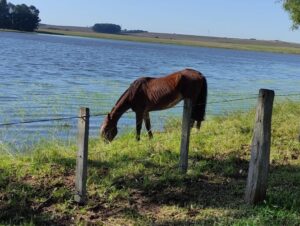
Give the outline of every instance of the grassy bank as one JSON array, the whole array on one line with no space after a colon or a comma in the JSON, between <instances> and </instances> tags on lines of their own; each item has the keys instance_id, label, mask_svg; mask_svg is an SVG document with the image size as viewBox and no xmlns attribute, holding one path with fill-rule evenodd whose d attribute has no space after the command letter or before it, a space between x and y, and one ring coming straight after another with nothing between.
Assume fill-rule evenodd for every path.
<instances>
[{"instance_id":1,"label":"grassy bank","mask_svg":"<svg viewBox=\"0 0 300 226\"><path fill-rule=\"evenodd\" d=\"M43 33L49 34L64 35L86 37L94 38L98 38L129 41L153 43L170 44L182 45L203 47L216 48L235 49L239 50L262 51L279 53L283 53L300 54L300 50L299 45L287 45L283 42L279 43L274 42L246 40L233 39L223 38L203 38L195 36L191 39L188 35L185 39L183 34L181 38L179 38L175 35L169 37L159 36L154 37L149 35L142 36L136 35L119 35L98 33L85 31L78 31L55 29L39 29L38 32Z\"/></svg>"},{"instance_id":2,"label":"grassy bank","mask_svg":"<svg viewBox=\"0 0 300 226\"><path fill-rule=\"evenodd\" d=\"M23 155L10 155L5 152L0 154L0 224L13 224L42 225L51 224L64 225L89 223L99 225L191 225L300 225L300 144L298 140L300 107L299 103L286 102L276 105L274 111L270 174L267 199L261 205L254 207L245 205L243 198L246 180L254 116L254 112L242 113L211 118L204 123L200 133L192 131L190 148L189 169L186 175L182 175L177 169L178 165L180 136L179 123L176 119L169 122L164 133L156 133L153 140L149 142L145 134L140 143L134 141L134 134L127 133L110 144L105 144L97 139L90 142L88 187L89 197L87 206L78 206L73 201L76 146L68 146L58 143L42 143L34 148L31 153Z\"/></svg>"}]
</instances>

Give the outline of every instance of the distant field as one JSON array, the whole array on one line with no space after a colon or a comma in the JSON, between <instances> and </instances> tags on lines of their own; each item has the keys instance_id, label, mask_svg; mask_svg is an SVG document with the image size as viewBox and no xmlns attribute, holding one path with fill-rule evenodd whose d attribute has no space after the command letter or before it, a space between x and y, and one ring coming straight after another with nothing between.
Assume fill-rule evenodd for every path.
<instances>
[{"instance_id":1,"label":"distant field","mask_svg":"<svg viewBox=\"0 0 300 226\"><path fill-rule=\"evenodd\" d=\"M150 32L138 33L132 33L128 34L124 33L120 35L97 33L93 32L89 27L58 26L50 25L41 25L39 31L37 32L44 33L62 35L66 35L86 37L97 38L132 41L168 44L184 45L206 47L216 48L235 49L241 50L262 51L281 53L285 53L300 54L300 44L294 43L285 42L277 40L268 41L266 40L246 39L242 39L219 37L198 36L177 34L157 33Z\"/></svg>"}]
</instances>

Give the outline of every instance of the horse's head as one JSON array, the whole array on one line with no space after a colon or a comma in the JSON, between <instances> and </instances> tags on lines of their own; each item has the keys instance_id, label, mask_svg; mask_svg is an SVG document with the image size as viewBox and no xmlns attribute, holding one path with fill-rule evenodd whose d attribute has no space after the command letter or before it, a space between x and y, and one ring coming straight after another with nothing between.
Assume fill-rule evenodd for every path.
<instances>
[{"instance_id":1,"label":"horse's head","mask_svg":"<svg viewBox=\"0 0 300 226\"><path fill-rule=\"evenodd\" d=\"M116 123L112 121L110 114L108 114L101 126L100 129L100 136L106 141L110 142L114 139L118 132L117 128Z\"/></svg>"}]
</instances>

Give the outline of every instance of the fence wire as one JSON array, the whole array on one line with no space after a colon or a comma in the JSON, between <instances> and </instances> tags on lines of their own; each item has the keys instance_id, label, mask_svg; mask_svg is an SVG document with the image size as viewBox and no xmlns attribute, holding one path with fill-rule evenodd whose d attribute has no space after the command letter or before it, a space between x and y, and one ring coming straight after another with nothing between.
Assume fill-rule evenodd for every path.
<instances>
[{"instance_id":1,"label":"fence wire","mask_svg":"<svg viewBox=\"0 0 300 226\"><path fill-rule=\"evenodd\" d=\"M0 127L1 127L24 124L37 123L45 122L58 121L68 120L73 119L78 119L82 117L78 116L70 116L68 117L49 118L45 119L27 120L15 122L0 123ZM204 104L208 105L217 104L228 103L232 102L248 100L252 100L257 99L258 95L256 94L252 94L247 97L243 98L225 99L224 99L220 101L212 101L205 103L201 103L193 106L205 105ZM97 112L99 113L90 114L90 117L96 117L105 116L110 112ZM290 94L283 94L277 95L275 96L281 97L300 96L300 93L292 93ZM181 104L173 107L172 108L181 108L184 106ZM133 113L135 111L129 110L124 113L125 114Z\"/></svg>"},{"instance_id":2,"label":"fence wire","mask_svg":"<svg viewBox=\"0 0 300 226\"><path fill-rule=\"evenodd\" d=\"M24 121L16 121L0 123L0 146L6 144L13 145L14 150L18 145L19 148L33 145L42 139L50 139L57 140L58 137L61 141L74 142L76 138L77 130L76 121L72 121L83 117L70 115L66 117L59 117L23 120ZM230 99L225 99L224 96L218 96L223 100L212 100L207 102L207 117L222 115L228 115L233 112L244 112L255 109L255 105L256 101L251 100L257 100L258 96L257 94L252 94L246 97L240 98L235 97ZM172 123L174 123L179 126L181 118L181 113L177 113L179 108L183 108L183 104L180 104L168 110L151 112L151 125L153 134L167 131ZM119 121L118 127L121 135L128 132L135 134L135 124L136 122L134 112L135 111L129 110L123 114L127 115ZM98 121L98 117L104 117L110 112L97 112L89 115L90 119L90 133L92 137L99 133L99 125L94 122ZM278 97L296 99L292 97L300 97L300 93L292 93L288 94L275 95ZM202 136L206 136L210 134L210 131L206 131L205 134L201 131ZM34 124L27 127L21 127L27 124ZM158 142L164 142L169 139L164 140L158 140ZM141 137L145 137L144 136L145 126ZM57 124L53 124L50 122L60 122ZM14 147L16 142L18 144ZM178 122L174 121L175 118ZM42 123L48 123L45 125ZM213 110L214 108L218 110Z\"/></svg>"}]
</instances>

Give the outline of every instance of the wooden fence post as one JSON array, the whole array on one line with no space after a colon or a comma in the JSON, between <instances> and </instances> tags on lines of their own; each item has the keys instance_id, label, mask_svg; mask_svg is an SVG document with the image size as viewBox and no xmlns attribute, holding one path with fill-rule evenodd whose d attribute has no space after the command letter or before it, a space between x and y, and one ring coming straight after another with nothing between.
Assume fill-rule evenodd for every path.
<instances>
[{"instance_id":1,"label":"wooden fence post","mask_svg":"<svg viewBox=\"0 0 300 226\"><path fill-rule=\"evenodd\" d=\"M272 112L274 96L274 90L260 89L259 92L258 102L256 110L256 116L254 129L254 133L251 148L251 159L250 159L245 197L245 201L249 204L255 204L260 202L264 200L266 196L267 184L268 173L269 167L270 151L271 131L271 124Z\"/></svg>"},{"instance_id":2,"label":"wooden fence post","mask_svg":"<svg viewBox=\"0 0 300 226\"><path fill-rule=\"evenodd\" d=\"M75 187L75 191L76 193L74 198L76 202L81 203L79 204L84 204L86 200L86 192L87 170L88 150L89 128L89 116L90 118L89 108L80 108L78 123L78 150L76 164L76 172Z\"/></svg>"},{"instance_id":3,"label":"wooden fence post","mask_svg":"<svg viewBox=\"0 0 300 226\"><path fill-rule=\"evenodd\" d=\"M183 115L182 124L181 144L180 153L180 161L179 166L181 171L185 173L187 171L188 165L188 156L189 144L191 125L191 119L192 107L192 103L191 99L184 99Z\"/></svg>"}]
</instances>

